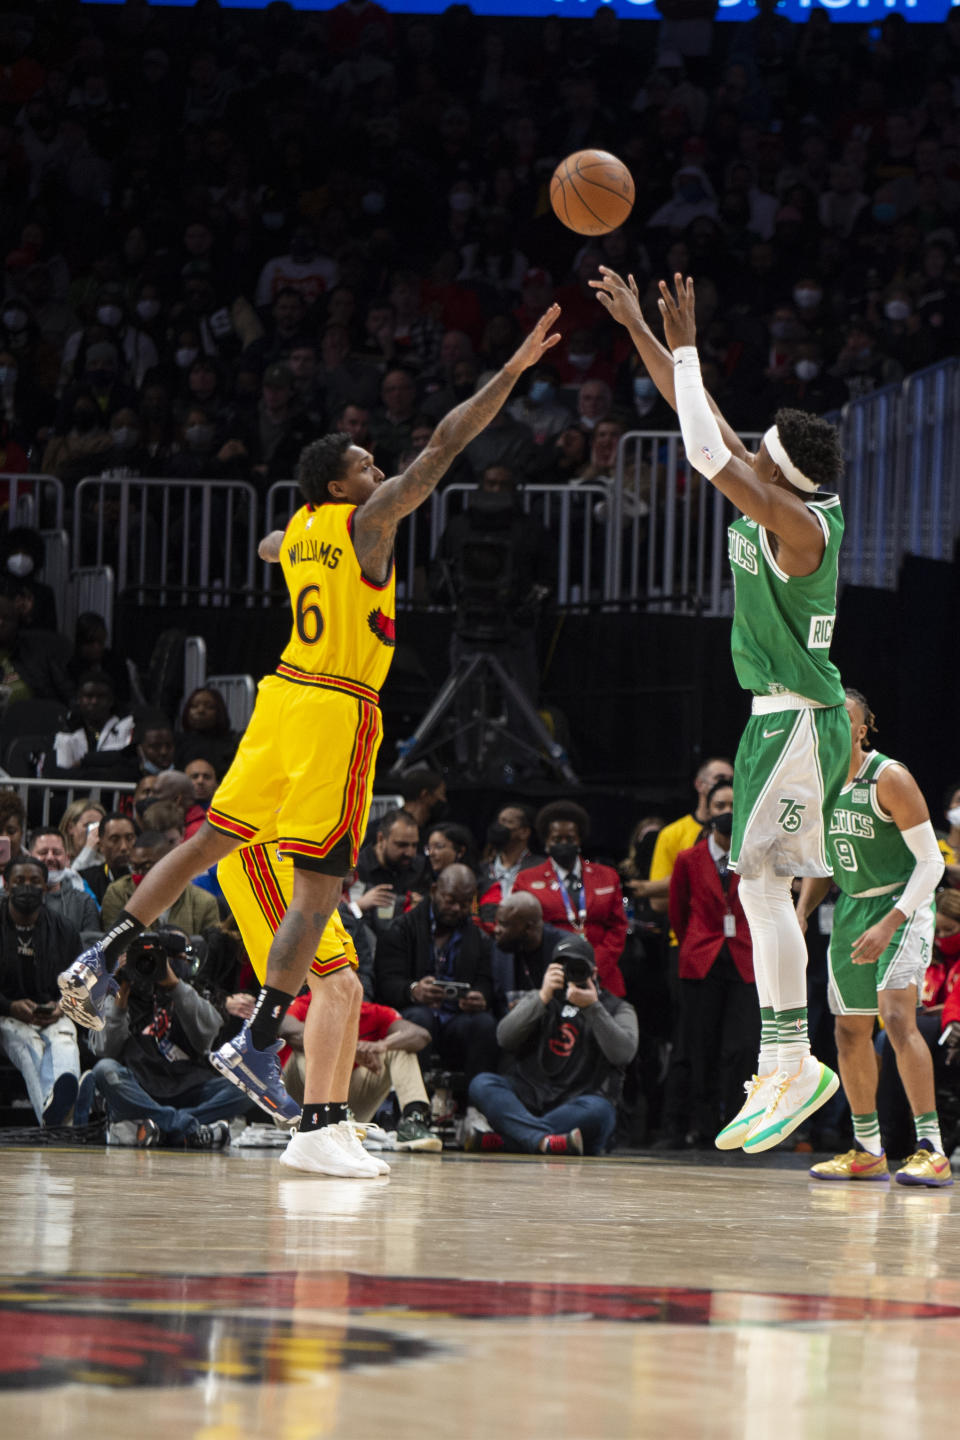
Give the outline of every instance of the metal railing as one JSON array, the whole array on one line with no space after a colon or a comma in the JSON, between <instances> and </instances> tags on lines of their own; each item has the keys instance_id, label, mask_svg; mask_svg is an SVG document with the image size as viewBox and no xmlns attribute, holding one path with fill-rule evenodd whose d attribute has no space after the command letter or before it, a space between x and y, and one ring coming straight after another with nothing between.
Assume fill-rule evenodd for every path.
<instances>
[{"instance_id":1,"label":"metal railing","mask_svg":"<svg viewBox=\"0 0 960 1440\"><path fill-rule=\"evenodd\" d=\"M889 589L895 589L902 547L904 477L898 463L902 399L901 385L886 386L849 404L843 409L840 428L845 460L844 474L839 489L845 517L844 541L840 555L840 579L851 583Z\"/></svg>"},{"instance_id":2,"label":"metal railing","mask_svg":"<svg viewBox=\"0 0 960 1440\"><path fill-rule=\"evenodd\" d=\"M106 624L108 641L112 641L115 592L114 572L110 566L76 568L71 572L65 590L64 618L62 628L71 635L78 615L86 611L94 612L102 616Z\"/></svg>"},{"instance_id":3,"label":"metal railing","mask_svg":"<svg viewBox=\"0 0 960 1440\"><path fill-rule=\"evenodd\" d=\"M57 477L40 474L23 474L8 472L0 472L0 496L6 499L11 525L22 525L42 530L62 530L64 525L64 486Z\"/></svg>"},{"instance_id":4,"label":"metal railing","mask_svg":"<svg viewBox=\"0 0 960 1440\"><path fill-rule=\"evenodd\" d=\"M0 771L0 790L16 791L27 810L29 828L50 824L55 799L63 802L56 807L55 824L72 800L80 797L104 805L107 813L118 808L120 797L132 794L136 788L135 783L119 782L90 782L12 777ZM30 812L30 798L39 794L43 798L39 817Z\"/></svg>"},{"instance_id":5,"label":"metal railing","mask_svg":"<svg viewBox=\"0 0 960 1440\"><path fill-rule=\"evenodd\" d=\"M225 604L228 592L244 591L252 604L259 528L257 495L253 486L243 482L87 477L76 488L73 506L73 568L108 565L114 570L118 591L144 604L148 597L162 604Z\"/></svg>"},{"instance_id":6,"label":"metal railing","mask_svg":"<svg viewBox=\"0 0 960 1440\"><path fill-rule=\"evenodd\" d=\"M202 684L220 693L224 699L229 716L232 729L240 734L245 730L252 714L256 696L256 686L253 678L250 674L218 675L208 675Z\"/></svg>"},{"instance_id":7,"label":"metal railing","mask_svg":"<svg viewBox=\"0 0 960 1440\"><path fill-rule=\"evenodd\" d=\"M960 530L960 361L951 360L910 375L903 383L900 416L900 445L898 464L904 482L901 500L906 522L898 527L899 548L898 563L904 552L935 559L952 560L955 541Z\"/></svg>"}]
</instances>

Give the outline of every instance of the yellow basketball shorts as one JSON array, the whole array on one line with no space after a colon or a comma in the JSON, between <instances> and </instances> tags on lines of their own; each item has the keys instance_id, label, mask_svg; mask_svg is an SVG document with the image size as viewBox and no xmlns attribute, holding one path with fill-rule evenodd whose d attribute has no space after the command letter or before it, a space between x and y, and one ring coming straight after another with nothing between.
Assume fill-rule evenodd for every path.
<instances>
[{"instance_id":1,"label":"yellow basketball shorts","mask_svg":"<svg viewBox=\"0 0 960 1440\"><path fill-rule=\"evenodd\" d=\"M274 935L286 910L293 886L293 860L278 856L276 842L240 847L218 863L218 878L243 940L249 959L260 982L265 980L267 956ZM358 969L358 958L352 939L335 910L325 929L310 969L312 974L323 978L349 966Z\"/></svg>"},{"instance_id":2,"label":"yellow basketball shorts","mask_svg":"<svg viewBox=\"0 0 960 1440\"><path fill-rule=\"evenodd\" d=\"M300 679L271 674L260 682L255 708L234 760L214 796L206 817L210 825L244 843L276 841L281 855L324 873L344 875L354 868L369 813L376 757L382 738L382 720L375 692L354 682L293 672Z\"/></svg>"}]
</instances>

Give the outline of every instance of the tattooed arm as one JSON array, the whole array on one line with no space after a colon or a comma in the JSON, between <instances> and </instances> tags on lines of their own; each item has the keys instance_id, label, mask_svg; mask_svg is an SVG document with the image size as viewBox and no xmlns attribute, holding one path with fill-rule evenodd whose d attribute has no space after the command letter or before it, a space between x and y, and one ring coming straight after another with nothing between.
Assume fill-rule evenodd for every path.
<instances>
[{"instance_id":1,"label":"tattooed arm","mask_svg":"<svg viewBox=\"0 0 960 1440\"><path fill-rule=\"evenodd\" d=\"M355 513L353 536L355 549L363 571L375 581L383 580L389 571L397 527L402 519L418 507L432 492L455 458L501 409L520 374L537 363L561 338L558 333L549 333L560 312L560 306L554 305L549 308L504 367L476 394L453 409L441 420L424 449L402 474L382 483L371 497Z\"/></svg>"}]
</instances>

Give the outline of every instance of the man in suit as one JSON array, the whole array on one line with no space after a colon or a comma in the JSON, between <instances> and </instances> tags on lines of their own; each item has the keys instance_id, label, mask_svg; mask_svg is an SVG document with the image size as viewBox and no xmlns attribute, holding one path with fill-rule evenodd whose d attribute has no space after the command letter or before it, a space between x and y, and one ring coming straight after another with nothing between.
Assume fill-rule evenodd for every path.
<instances>
[{"instance_id":1,"label":"man in suit","mask_svg":"<svg viewBox=\"0 0 960 1440\"><path fill-rule=\"evenodd\" d=\"M593 947L598 973L604 989L616 997L625 996L625 984L618 964L628 932L619 877L613 868L585 860L580 849L589 837L590 820L582 806L571 801L555 801L540 809L535 823L548 858L544 863L520 871L514 883L513 894L530 893L540 902L544 922L565 931L584 934Z\"/></svg>"},{"instance_id":2,"label":"man in suit","mask_svg":"<svg viewBox=\"0 0 960 1440\"><path fill-rule=\"evenodd\" d=\"M669 883L669 919L679 941L681 1051L691 1066L691 1131L686 1143L711 1143L714 1136L741 1107L744 1082L751 1076L759 1037L760 1016L754 977L750 931L738 897L739 877L726 869L732 829L733 788L723 779L707 794L707 831L694 846L678 853Z\"/></svg>"},{"instance_id":3,"label":"man in suit","mask_svg":"<svg viewBox=\"0 0 960 1440\"><path fill-rule=\"evenodd\" d=\"M497 1068L496 1025L492 1014L493 994L490 964L491 941L470 920L476 892L475 875L465 866L455 863L444 868L426 897L405 914L397 918L379 939L376 958L376 1000L401 1012L404 1018L429 1031L433 1042L425 1054L448 1070L462 1072L469 1078L481 1071ZM446 983L468 987L455 996L445 994Z\"/></svg>"}]
</instances>

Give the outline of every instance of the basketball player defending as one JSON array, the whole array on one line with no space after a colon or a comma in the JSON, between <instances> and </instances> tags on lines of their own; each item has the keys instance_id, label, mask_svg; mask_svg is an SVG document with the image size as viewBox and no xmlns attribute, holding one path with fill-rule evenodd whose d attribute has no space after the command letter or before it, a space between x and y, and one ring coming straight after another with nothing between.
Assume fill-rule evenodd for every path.
<instances>
[{"instance_id":1,"label":"basketball player defending","mask_svg":"<svg viewBox=\"0 0 960 1440\"><path fill-rule=\"evenodd\" d=\"M305 448L296 475L305 501L284 532L276 531L260 542L260 558L281 563L293 610L293 633L276 672L262 679L253 716L201 829L149 872L110 931L58 978L65 1011L80 1024L102 1029L105 1000L118 988L111 974L127 945L173 902L192 878L243 845L271 843L295 865L291 897L268 950L266 978L253 1015L238 1037L212 1056L213 1063L273 1116L295 1124L298 1110L284 1090L277 1062L279 1025L288 1005L308 976L315 995L305 1036L307 1070L299 1142L305 1168L320 1169L343 1149L370 1173L345 1113L349 1069L338 1064L339 1048L310 1040L351 1029L351 1055L355 1041L360 987L348 964L321 975L311 968L341 892L341 878L354 867L370 804L375 758L383 734L377 695L389 669L395 641L393 548L398 524L429 496L454 459L500 410L523 370L536 365L561 337L550 329L561 312L553 305L499 373L440 422L425 448L402 474L386 482L372 455L344 434L331 434Z\"/></svg>"},{"instance_id":2,"label":"basketball player defending","mask_svg":"<svg viewBox=\"0 0 960 1440\"><path fill-rule=\"evenodd\" d=\"M693 282L676 275L674 292L661 281L659 304L669 351L656 340L643 318L636 286L601 266L602 280L591 282L605 308L627 328L652 379L678 415L688 461L743 512L728 529L729 553L736 587L731 649L738 680L753 695L752 712L737 752L734 777L736 801L729 867L742 876L739 893L750 927L762 1022L760 1059L741 1111L716 1137L717 1148L755 1152L774 1147L838 1089L838 1076L810 1054L806 1007L806 946L790 894L793 876L827 877L826 826L849 767L850 732L839 673L828 657L834 622L843 519L838 497L827 489L839 479L842 461L838 435L829 422L796 410L780 410L755 455L748 452L704 390L696 347Z\"/></svg>"},{"instance_id":3,"label":"basketball player defending","mask_svg":"<svg viewBox=\"0 0 960 1440\"><path fill-rule=\"evenodd\" d=\"M855 1149L813 1167L809 1174L821 1180L887 1180L889 1175L876 1112L878 1073L872 1033L878 1012L883 1021L914 1116L917 1149L896 1173L897 1183L938 1188L953 1184L949 1160L944 1155L936 1106L933 1061L915 1020L924 974L931 958L934 934L934 892L945 867L923 796L908 769L869 747L869 732L876 724L865 696L848 687L845 700L852 731L852 755L848 776L829 823L828 854L839 890L829 948L829 1001L835 1020L841 1080L853 1117ZM803 882L797 912L802 926L830 889L830 879L807 877Z\"/></svg>"}]
</instances>

